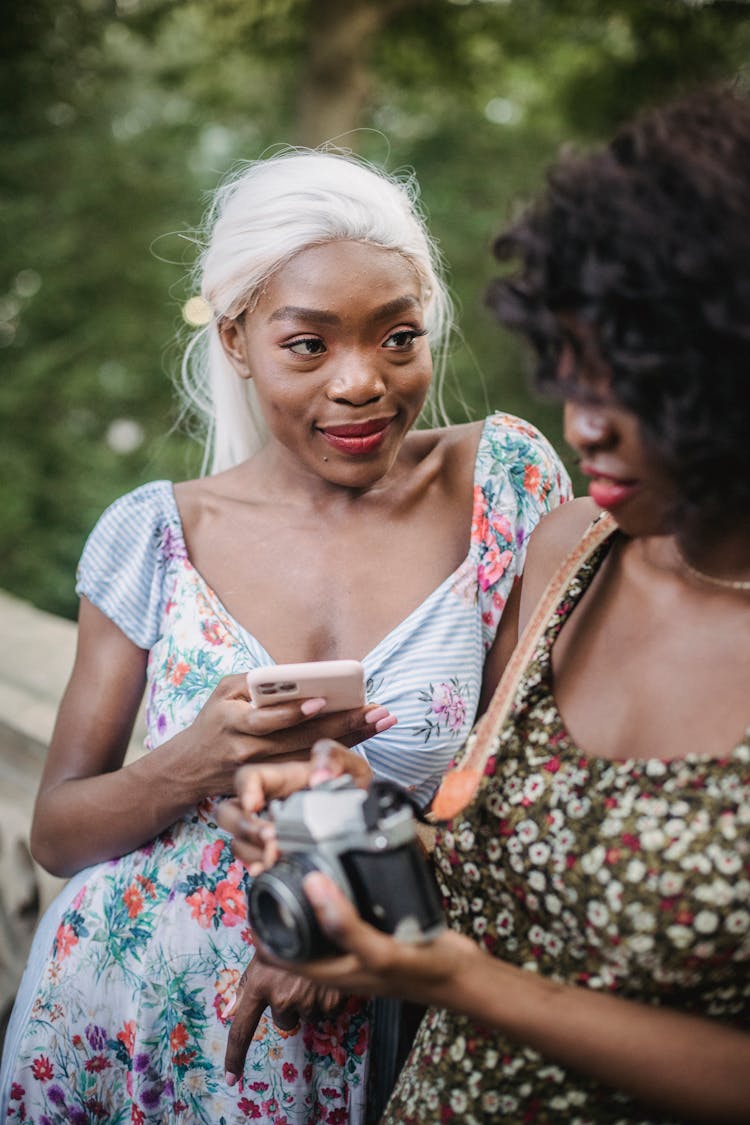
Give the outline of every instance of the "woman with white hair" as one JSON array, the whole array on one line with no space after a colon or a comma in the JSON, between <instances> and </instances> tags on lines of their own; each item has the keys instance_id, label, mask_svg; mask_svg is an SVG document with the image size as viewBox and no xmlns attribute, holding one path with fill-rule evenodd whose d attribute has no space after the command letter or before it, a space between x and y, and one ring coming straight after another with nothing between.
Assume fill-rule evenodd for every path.
<instances>
[{"instance_id":1,"label":"woman with white hair","mask_svg":"<svg viewBox=\"0 0 750 1125\"><path fill-rule=\"evenodd\" d=\"M29 1121L358 1122L365 1114L369 1014L361 1002L263 967L263 983L274 1017L261 1020L242 1075L225 1075L224 1056L232 996L254 950L245 912L249 877L214 818L240 764L305 757L316 739L331 736L357 748L376 775L401 782L425 805L494 686L506 655L499 623L524 560L526 539L542 514L569 496L569 482L553 449L531 425L501 413L479 423L416 429L430 393L436 402L452 314L437 255L419 214L414 184L396 180L345 154L290 151L245 166L217 194L198 271L212 320L190 345L183 369L186 394L205 419L208 475L186 483L152 482L117 500L99 520L83 552L76 585L81 598L78 651L42 777L32 830L33 853L48 870L72 879L41 925L7 1036L2 1085L7 1120ZM367 675L366 705L328 714L323 697L256 708L250 702L245 673L262 664L341 658L361 659ZM144 689L147 694L148 754L124 766L124 755Z\"/></svg>"}]
</instances>

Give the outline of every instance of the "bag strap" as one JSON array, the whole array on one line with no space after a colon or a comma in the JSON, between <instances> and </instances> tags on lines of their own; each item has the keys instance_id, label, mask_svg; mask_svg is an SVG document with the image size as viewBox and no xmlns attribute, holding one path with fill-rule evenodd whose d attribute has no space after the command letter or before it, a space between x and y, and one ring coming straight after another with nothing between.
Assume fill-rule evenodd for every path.
<instances>
[{"instance_id":1,"label":"bag strap","mask_svg":"<svg viewBox=\"0 0 750 1125\"><path fill-rule=\"evenodd\" d=\"M488 760L494 751L496 738L508 715L522 677L543 633L548 626L566 588L581 566L617 526L610 514L604 512L593 521L580 540L552 576L510 658L486 711L476 725L468 741L466 751L459 765L446 773L436 794L427 818L432 823L451 820L469 804L476 794Z\"/></svg>"}]
</instances>

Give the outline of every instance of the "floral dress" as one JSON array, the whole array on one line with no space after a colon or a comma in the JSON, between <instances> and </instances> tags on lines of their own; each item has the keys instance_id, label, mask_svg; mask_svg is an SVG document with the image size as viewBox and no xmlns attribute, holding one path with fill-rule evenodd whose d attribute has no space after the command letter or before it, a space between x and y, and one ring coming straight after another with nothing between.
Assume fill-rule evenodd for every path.
<instances>
[{"instance_id":1,"label":"floral dress","mask_svg":"<svg viewBox=\"0 0 750 1125\"><path fill-rule=\"evenodd\" d=\"M71 880L41 923L7 1036L2 1075L3 1120L51 1125L62 1122L235 1123L251 1120L285 1124L361 1122L365 1112L369 1025L367 1005L353 999L340 1017L285 1032L263 1017L237 1087L226 1087L223 1062L227 1033L226 1004L254 951L246 915L247 871L232 855L228 836L215 826L215 800L207 800L148 844L120 858L91 867ZM570 483L553 449L533 427L510 415L494 415L485 421L476 457L471 537L465 562L364 658L368 694L398 715L398 726L359 747L377 774L408 785L417 800L427 802L474 722L485 654L493 641L507 594L523 563L527 537L543 513L570 496ZM171 483L162 481L141 487L109 507L88 540L79 569L78 588L149 655L147 678L147 748L156 747L192 723L221 677L273 661L256 638L234 620L189 560Z\"/></svg>"},{"instance_id":2,"label":"floral dress","mask_svg":"<svg viewBox=\"0 0 750 1125\"><path fill-rule=\"evenodd\" d=\"M437 836L436 863L451 925L505 961L563 982L748 1028L750 1024L750 733L720 761L696 754L677 760L613 760L585 756L568 737L552 693L551 652L556 637L590 582L611 544L612 536L596 549L568 586L524 674L474 802ZM466 1125L500 1121L513 1125L664 1125L675 1120L639 1106L634 1100L462 1016L430 1009L384 1117L384 1125L424 1125L454 1121Z\"/></svg>"}]
</instances>

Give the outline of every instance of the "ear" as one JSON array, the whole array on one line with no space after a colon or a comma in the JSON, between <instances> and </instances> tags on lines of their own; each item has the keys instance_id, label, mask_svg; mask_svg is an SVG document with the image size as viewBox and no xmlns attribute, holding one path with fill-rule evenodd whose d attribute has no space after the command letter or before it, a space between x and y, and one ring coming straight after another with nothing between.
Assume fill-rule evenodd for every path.
<instances>
[{"instance_id":1,"label":"ear","mask_svg":"<svg viewBox=\"0 0 750 1125\"><path fill-rule=\"evenodd\" d=\"M234 319L222 318L218 324L219 338L224 352L237 374L242 378L248 379L252 377L249 369L246 352L246 344L244 332L244 321L242 317Z\"/></svg>"}]
</instances>

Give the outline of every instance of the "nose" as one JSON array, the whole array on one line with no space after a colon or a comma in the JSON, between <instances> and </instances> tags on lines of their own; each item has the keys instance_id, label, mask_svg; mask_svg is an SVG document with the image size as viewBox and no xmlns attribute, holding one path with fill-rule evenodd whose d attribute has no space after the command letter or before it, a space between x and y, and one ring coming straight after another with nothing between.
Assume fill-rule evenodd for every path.
<instances>
[{"instance_id":1,"label":"nose","mask_svg":"<svg viewBox=\"0 0 750 1125\"><path fill-rule=\"evenodd\" d=\"M575 449L581 452L589 452L610 446L614 439L614 431L611 425L607 407L593 404L567 401L564 408L564 434L566 442Z\"/></svg>"},{"instance_id":2,"label":"nose","mask_svg":"<svg viewBox=\"0 0 750 1125\"><path fill-rule=\"evenodd\" d=\"M385 383L376 365L371 358L356 354L343 358L328 386L328 397L333 401L358 406L368 405L378 401L386 391Z\"/></svg>"}]
</instances>

